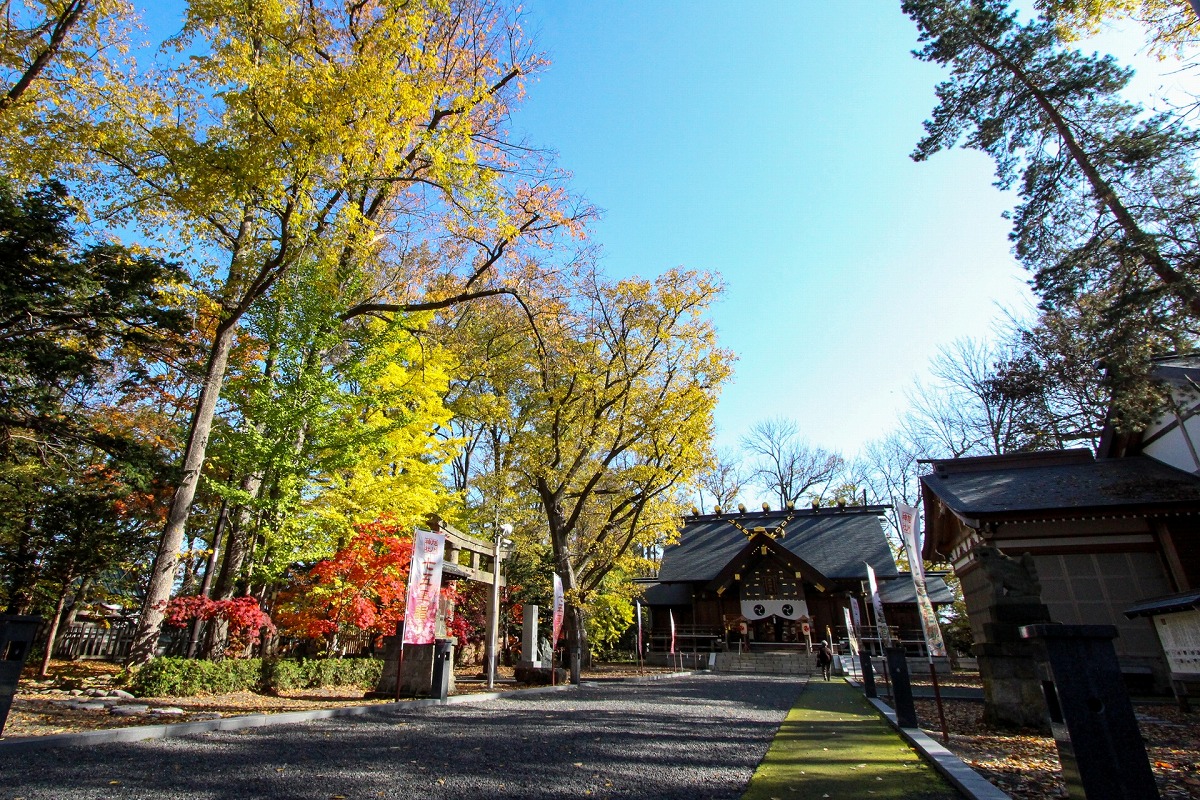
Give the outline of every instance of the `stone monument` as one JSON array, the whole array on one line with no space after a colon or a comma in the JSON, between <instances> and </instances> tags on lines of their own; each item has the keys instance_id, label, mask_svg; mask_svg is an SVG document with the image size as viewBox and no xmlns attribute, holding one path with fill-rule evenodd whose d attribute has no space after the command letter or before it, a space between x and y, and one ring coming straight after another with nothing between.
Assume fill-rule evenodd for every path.
<instances>
[{"instance_id":1,"label":"stone monument","mask_svg":"<svg viewBox=\"0 0 1200 800\"><path fill-rule=\"evenodd\" d=\"M553 654L547 639L539 635L538 627L539 619L539 606L526 604L522 606L522 637L521 658L514 669L514 676L518 683L537 684L550 684L554 678L551 671ZM565 671L558 669L559 683L565 676Z\"/></svg>"},{"instance_id":2,"label":"stone monument","mask_svg":"<svg viewBox=\"0 0 1200 800\"><path fill-rule=\"evenodd\" d=\"M1032 556L1027 553L1019 559L1010 558L994 546L979 544L969 552L966 568L958 570L975 640L974 653L978 659L985 700L984 722L1001 727L1047 729L1045 706L1033 644L1020 636L1019 629L1023 626L1052 622L1048 609L1041 601L1041 590Z\"/></svg>"},{"instance_id":3,"label":"stone monument","mask_svg":"<svg viewBox=\"0 0 1200 800\"><path fill-rule=\"evenodd\" d=\"M404 646L399 691L397 693L397 673L400 666L400 647L401 635L398 629L397 635L384 637L383 668L375 690L366 694L367 698L387 698L429 696L433 690L435 644L418 645L410 644ZM447 689L451 694L456 690L453 670L449 669ZM438 641L449 641L452 645L457 641L452 637ZM449 663L453 663L452 649Z\"/></svg>"}]
</instances>

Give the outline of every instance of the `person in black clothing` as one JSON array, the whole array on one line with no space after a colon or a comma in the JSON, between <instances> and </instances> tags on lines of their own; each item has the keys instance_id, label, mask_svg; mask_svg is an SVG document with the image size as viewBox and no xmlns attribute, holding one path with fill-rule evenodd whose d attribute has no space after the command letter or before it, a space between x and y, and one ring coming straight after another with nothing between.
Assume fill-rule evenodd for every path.
<instances>
[{"instance_id":1,"label":"person in black clothing","mask_svg":"<svg viewBox=\"0 0 1200 800\"><path fill-rule=\"evenodd\" d=\"M817 650L817 654L816 658L817 664L821 669L824 679L827 681L831 679L831 667L833 660L833 652L827 640L822 640Z\"/></svg>"}]
</instances>

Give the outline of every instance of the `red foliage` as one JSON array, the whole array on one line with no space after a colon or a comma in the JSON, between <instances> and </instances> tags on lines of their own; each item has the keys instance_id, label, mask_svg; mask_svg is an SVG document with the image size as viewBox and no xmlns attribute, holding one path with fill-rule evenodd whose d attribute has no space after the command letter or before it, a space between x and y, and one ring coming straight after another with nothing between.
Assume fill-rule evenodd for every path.
<instances>
[{"instance_id":1,"label":"red foliage","mask_svg":"<svg viewBox=\"0 0 1200 800\"><path fill-rule=\"evenodd\" d=\"M244 596L227 600L215 601L203 596L185 596L173 598L167 605L165 611L165 623L174 627L185 627L194 620L206 620L218 619L226 623L228 630L225 652L226 657L235 658L240 657L261 640L262 630L274 633L276 628L269 615L264 612L255 598Z\"/></svg>"},{"instance_id":2,"label":"red foliage","mask_svg":"<svg viewBox=\"0 0 1200 800\"><path fill-rule=\"evenodd\" d=\"M402 531L392 521L380 520L373 523L357 526L351 541L331 557L316 564L289 589L281 593L277 617L284 632L304 638L321 638L331 643L339 632L357 630L389 635L404 618L404 606L412 547L412 533Z\"/></svg>"}]
</instances>

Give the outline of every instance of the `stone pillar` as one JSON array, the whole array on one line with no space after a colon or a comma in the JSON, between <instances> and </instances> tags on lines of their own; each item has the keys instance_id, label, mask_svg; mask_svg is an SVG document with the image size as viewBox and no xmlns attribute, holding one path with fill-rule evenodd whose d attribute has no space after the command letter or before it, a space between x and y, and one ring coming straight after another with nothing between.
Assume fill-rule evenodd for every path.
<instances>
[{"instance_id":1,"label":"stone pillar","mask_svg":"<svg viewBox=\"0 0 1200 800\"><path fill-rule=\"evenodd\" d=\"M917 718L908 668L906 652L903 647L886 647L885 655L891 680L891 689L893 697L893 702L898 727L913 729L918 727Z\"/></svg>"},{"instance_id":2,"label":"stone pillar","mask_svg":"<svg viewBox=\"0 0 1200 800\"><path fill-rule=\"evenodd\" d=\"M874 698L878 697L875 681L873 668L870 654L866 648L861 648L859 656L861 665L862 683L865 696L869 698Z\"/></svg>"},{"instance_id":3,"label":"stone pillar","mask_svg":"<svg viewBox=\"0 0 1200 800\"><path fill-rule=\"evenodd\" d=\"M984 721L1000 727L1046 729L1044 702L1032 643L1020 637L1019 629L1024 626L1051 622L1049 610L1040 600L1040 588L1032 558L1027 554L1019 560L1008 557L992 545L979 544L969 552L963 565L956 564L955 572L960 579L975 640L974 653L978 659L985 700Z\"/></svg>"},{"instance_id":4,"label":"stone pillar","mask_svg":"<svg viewBox=\"0 0 1200 800\"><path fill-rule=\"evenodd\" d=\"M1040 624L1021 627L1021 636L1035 645L1039 661L1040 673L1051 729L1057 745L1069 798L1092 800L1155 800L1159 794L1135 714L1124 685L1113 641L1118 636L1115 625L1070 625Z\"/></svg>"},{"instance_id":5,"label":"stone pillar","mask_svg":"<svg viewBox=\"0 0 1200 800\"><path fill-rule=\"evenodd\" d=\"M3 731L17 689L20 676L32 648L35 637L42 622L42 617L34 616L0 615L0 732Z\"/></svg>"},{"instance_id":6,"label":"stone pillar","mask_svg":"<svg viewBox=\"0 0 1200 800\"><path fill-rule=\"evenodd\" d=\"M540 661L538 627L539 621L539 606L526 604L522 606L522 646L519 666L537 668L541 667Z\"/></svg>"},{"instance_id":7,"label":"stone pillar","mask_svg":"<svg viewBox=\"0 0 1200 800\"><path fill-rule=\"evenodd\" d=\"M403 648L403 662L400 681L399 697L429 696L433 688L434 644L422 645L407 644ZM375 690L366 694L367 698L397 698L397 674L400 663L400 635L384 637L384 666ZM455 689L454 671L450 668L447 680L448 692L453 693ZM457 640L451 638L446 640L452 644Z\"/></svg>"}]
</instances>

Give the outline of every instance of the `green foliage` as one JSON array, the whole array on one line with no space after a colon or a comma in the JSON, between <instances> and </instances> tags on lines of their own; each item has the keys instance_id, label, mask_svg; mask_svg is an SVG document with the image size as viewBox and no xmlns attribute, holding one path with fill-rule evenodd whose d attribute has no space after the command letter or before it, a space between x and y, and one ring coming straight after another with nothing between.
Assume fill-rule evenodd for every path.
<instances>
[{"instance_id":1,"label":"green foliage","mask_svg":"<svg viewBox=\"0 0 1200 800\"><path fill-rule=\"evenodd\" d=\"M1123 97L1133 73L1110 56L1089 55L1065 46L1055 25L1041 18L1022 25L1004 0L905 0L903 8L917 24L923 44L918 58L950 68L950 77L937 86L938 104L925 124L926 134L912 155L919 161L958 144L984 152L994 160L998 187L1017 187L1021 200L1012 214L1012 239L1017 257L1030 270L1044 310L1074 309L1091 324L1080 332L1102 356L1121 428L1135 429L1145 422L1157 399L1145 390L1149 341L1186 341L1200 313L1200 266L1195 257L1200 219L1200 187L1195 170L1200 135L1184 120L1168 114L1151 113Z\"/></svg>"},{"instance_id":2,"label":"green foliage","mask_svg":"<svg viewBox=\"0 0 1200 800\"><path fill-rule=\"evenodd\" d=\"M262 683L262 663L260 659L213 661L169 657L153 659L134 673L129 685L132 692L139 696L190 696L209 693L215 694L242 691L257 691Z\"/></svg>"},{"instance_id":3,"label":"green foliage","mask_svg":"<svg viewBox=\"0 0 1200 800\"><path fill-rule=\"evenodd\" d=\"M301 660L279 659L252 659L213 661L170 657L153 659L134 673L129 683L130 689L136 695L146 697L180 697L241 691L275 693L294 689L330 686L357 686L372 689L378 681L383 662L376 659L317 659Z\"/></svg>"},{"instance_id":4,"label":"green foliage","mask_svg":"<svg viewBox=\"0 0 1200 800\"><path fill-rule=\"evenodd\" d=\"M146 410L143 401L165 361L188 353L181 342L190 325L172 294L183 276L175 266L112 244L78 247L72 227L73 202L61 185L51 184L20 194L0 185L0 498L0 606L17 613L45 612L75 581L127 573L153 547L146 539L160 512L163 484L170 479L163 419Z\"/></svg>"},{"instance_id":5,"label":"green foliage","mask_svg":"<svg viewBox=\"0 0 1200 800\"><path fill-rule=\"evenodd\" d=\"M971 656L974 643L974 637L971 630L964 600L960 598L955 600L951 607L942 609L940 622L943 638L948 648L959 655L966 656Z\"/></svg>"},{"instance_id":6,"label":"green foliage","mask_svg":"<svg viewBox=\"0 0 1200 800\"><path fill-rule=\"evenodd\" d=\"M348 659L264 659L262 670L264 689L271 693L296 689L332 686L356 686L372 690L377 685L383 666L383 660L371 658L352 658Z\"/></svg>"},{"instance_id":7,"label":"green foliage","mask_svg":"<svg viewBox=\"0 0 1200 800\"><path fill-rule=\"evenodd\" d=\"M125 388L145 380L154 363L172 349L179 356L179 337L190 327L182 309L172 306L167 291L184 278L177 266L109 244L77 248L71 226L72 202L62 185L50 184L20 196L0 185L0 342L0 440L10 449L16 430L22 431L17 438L55 445L82 440L116 450L126 450L133 445L78 414L80 401L120 366Z\"/></svg>"},{"instance_id":8,"label":"green foliage","mask_svg":"<svg viewBox=\"0 0 1200 800\"><path fill-rule=\"evenodd\" d=\"M611 650L634 622L634 605L628 598L617 592L609 592L595 595L587 605L585 617L589 646L593 655L599 656Z\"/></svg>"}]
</instances>

